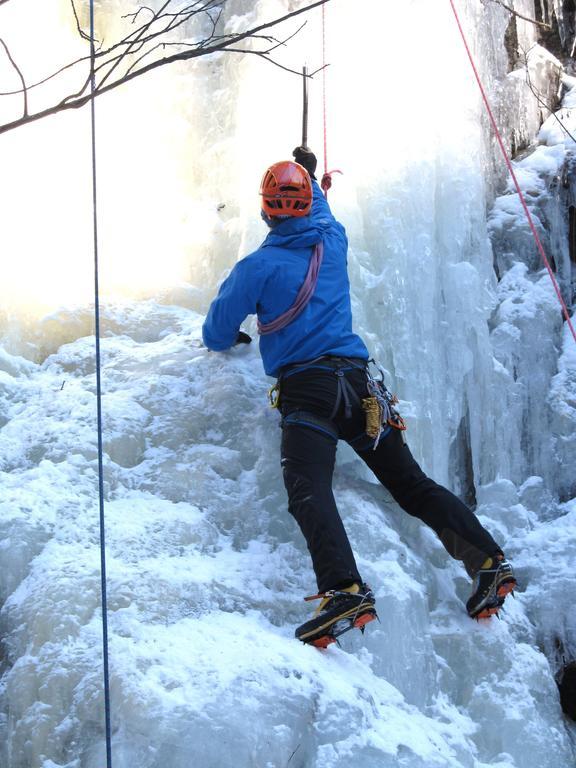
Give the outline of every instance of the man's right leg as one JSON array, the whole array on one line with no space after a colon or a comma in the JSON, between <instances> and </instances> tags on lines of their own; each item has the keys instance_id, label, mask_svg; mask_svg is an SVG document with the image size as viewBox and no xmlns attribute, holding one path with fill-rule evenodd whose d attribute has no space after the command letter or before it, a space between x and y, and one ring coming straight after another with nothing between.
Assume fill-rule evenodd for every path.
<instances>
[{"instance_id":1,"label":"man's right leg","mask_svg":"<svg viewBox=\"0 0 576 768\"><path fill-rule=\"evenodd\" d=\"M332 479L336 454L337 440L329 435L310 427L284 423L281 450L284 481L289 499L289 510L299 525L307 543L320 592L347 587L355 583L362 583L350 544L337 508L332 490Z\"/></svg>"},{"instance_id":2,"label":"man's right leg","mask_svg":"<svg viewBox=\"0 0 576 768\"><path fill-rule=\"evenodd\" d=\"M466 605L468 614L474 618L487 618L499 612L507 595L515 589L516 581L512 568L505 558L500 548L472 511L452 493L426 476L412 456L409 450L395 429L378 444L377 450L357 451L360 455L404 510L420 519L434 530L451 556L462 561L468 573L473 579L472 594Z\"/></svg>"}]
</instances>

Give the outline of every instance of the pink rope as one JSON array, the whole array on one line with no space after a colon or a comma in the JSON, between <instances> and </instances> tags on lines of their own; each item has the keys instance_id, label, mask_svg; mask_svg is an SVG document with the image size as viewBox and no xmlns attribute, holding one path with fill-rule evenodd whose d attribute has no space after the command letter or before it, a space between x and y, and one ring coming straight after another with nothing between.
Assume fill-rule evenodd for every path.
<instances>
[{"instance_id":1,"label":"pink rope","mask_svg":"<svg viewBox=\"0 0 576 768\"><path fill-rule=\"evenodd\" d=\"M322 74L323 78L323 122L324 144L324 174L328 173L327 146L327 121L326 98L326 26L325 5L322 5L322 42L323 64Z\"/></svg>"},{"instance_id":2,"label":"pink rope","mask_svg":"<svg viewBox=\"0 0 576 768\"><path fill-rule=\"evenodd\" d=\"M322 71L323 77L323 122L324 144L324 172L321 181L321 187L324 192L326 199L328 196L328 191L332 185L332 174L337 173L342 174L342 170L336 170L328 171L327 134L327 117L326 74L326 27L325 4L322 7L322 38L323 60L323 67Z\"/></svg>"},{"instance_id":3,"label":"pink rope","mask_svg":"<svg viewBox=\"0 0 576 768\"><path fill-rule=\"evenodd\" d=\"M557 281L547 257L518 181L510 158L506 149L494 116L470 49L455 6L453 0L449 0L469 59L477 82L500 148L517 191L540 255L551 279L565 318L573 337L576 343L576 333L569 314L567 306L563 298Z\"/></svg>"},{"instance_id":4,"label":"pink rope","mask_svg":"<svg viewBox=\"0 0 576 768\"><path fill-rule=\"evenodd\" d=\"M307 274L303 284L299 290L293 305L285 312L274 320L269 323L263 325L258 319L257 324L259 335L266 335L281 330L291 323L296 317L300 315L310 301L315 290L323 257L323 243L321 240L315 247L310 262Z\"/></svg>"}]
</instances>

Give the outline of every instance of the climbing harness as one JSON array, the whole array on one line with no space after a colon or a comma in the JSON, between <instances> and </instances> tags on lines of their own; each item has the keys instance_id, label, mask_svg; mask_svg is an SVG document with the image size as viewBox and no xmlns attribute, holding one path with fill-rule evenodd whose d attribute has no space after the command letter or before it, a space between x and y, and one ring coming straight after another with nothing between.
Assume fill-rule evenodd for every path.
<instances>
[{"instance_id":1,"label":"climbing harness","mask_svg":"<svg viewBox=\"0 0 576 768\"><path fill-rule=\"evenodd\" d=\"M548 273L561 306L562 311L575 342L576 342L576 333L565 302L563 298L557 281L535 226L524 196L518 181L510 158L506 149L480 76L457 11L454 0L449 0L465 48L484 102L486 109L502 154L515 186L538 250Z\"/></svg>"},{"instance_id":2,"label":"climbing harness","mask_svg":"<svg viewBox=\"0 0 576 768\"><path fill-rule=\"evenodd\" d=\"M277 381L268 392L271 408L280 409L280 393L283 379L307 370L320 370L333 372L337 378L337 388L336 399L330 416L326 419L319 419L314 415L304 411L296 411L283 418L282 425L296 423L318 429L328 433L338 441L338 431L334 426L334 420L343 404L345 418L351 418L353 404L361 405L366 415L366 435L371 438L370 447L375 451L381 438L387 435L392 428L403 432L408 428L396 408L399 399L389 391L384 383L384 370L372 359L349 358L325 355L306 362L289 365L283 368ZM346 371L361 370L366 373L368 397L361 399L345 376ZM366 436L360 435L350 443L359 449L365 449L358 444ZM371 364L379 373L374 376L370 369Z\"/></svg>"},{"instance_id":3,"label":"climbing harness","mask_svg":"<svg viewBox=\"0 0 576 768\"><path fill-rule=\"evenodd\" d=\"M98 252L97 182L96 167L96 135L95 92L96 88L95 65L96 52L95 45L94 0L90 0L90 46L91 124L92 197L93 207L94 290L95 306L95 356L96 378L97 430L99 509L101 584L103 662L105 721L106 763L107 768L112 768L110 687L109 680L109 657L107 605L106 554L104 500L103 442L100 331L99 271Z\"/></svg>"},{"instance_id":4,"label":"climbing harness","mask_svg":"<svg viewBox=\"0 0 576 768\"><path fill-rule=\"evenodd\" d=\"M289 425L296 426L304 426L322 433L336 443L339 441L339 431L332 419L320 417L315 414L302 410L293 411L282 419L281 427Z\"/></svg>"}]
</instances>

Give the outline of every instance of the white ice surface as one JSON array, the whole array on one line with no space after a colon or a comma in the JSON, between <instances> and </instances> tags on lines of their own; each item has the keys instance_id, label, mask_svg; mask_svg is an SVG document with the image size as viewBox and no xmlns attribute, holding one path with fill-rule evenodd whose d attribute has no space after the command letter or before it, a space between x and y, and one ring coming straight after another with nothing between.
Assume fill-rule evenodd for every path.
<instances>
[{"instance_id":1,"label":"white ice surface","mask_svg":"<svg viewBox=\"0 0 576 768\"><path fill-rule=\"evenodd\" d=\"M554 679L563 652L574 657L574 536L575 394L574 352L514 193L498 197L487 224L485 210L504 177L448 3L364 1L370 24L344 0L331 0L329 15L329 159L343 169L329 200L350 234L350 270L355 321L400 395L414 453L436 479L477 495L481 519L505 547L519 572L518 600L508 600L503 622L474 624L463 611L470 583L428 530L402 512L345 449L341 451L334 489L364 575L376 590L382 623L322 654L295 642L292 629L310 615L301 597L316 590L304 543L287 511L279 467L277 417L265 407L267 385L254 348L212 355L199 347L200 316L181 307L203 312L225 270L263 239L256 193L261 169L294 147L299 114L261 131L301 90L258 59L221 57L111 93L98 103L101 277L108 296L165 294L161 302L105 304L103 315L105 472L114 766L151 768L325 768L357 762L367 768L572 768L574 731L561 714ZM5 352L0 352L0 581L1 599L0 766L10 768L103 768L103 708L93 340L90 301L91 255L87 112L3 137L1 253L11 255L0 288ZM522 69L509 74L503 39L510 15L496 4L472 0L457 5L506 135L527 146L539 129L541 109L528 90ZM572 146L555 120L544 123L537 151L516 165L536 221L566 280L566 222L553 185ZM36 52L48 38L53 56L71 35L47 2L37 9L35 29L18 23L18 3L2 7L3 34ZM228 0L232 28L286 11L287 0ZM279 56L288 65L319 56L319 14ZM542 89L554 63L536 50L532 82ZM310 137L315 149L322 145L320 110L311 109ZM526 50L534 43L535 27L518 19L519 41ZM570 128L575 95L566 98L559 118ZM532 0L516 0L515 9L532 16ZM319 85L312 83L311 104L319 105ZM112 14L98 19L106 36ZM498 283L489 235L497 253Z\"/></svg>"},{"instance_id":2,"label":"white ice surface","mask_svg":"<svg viewBox=\"0 0 576 768\"><path fill-rule=\"evenodd\" d=\"M310 611L300 598L314 590L313 577L301 537L288 513L279 468L277 415L266 408L266 382L255 348L241 348L222 355L199 348L200 318L184 309L138 304L139 319L149 328L163 326L163 334L137 342L128 333L103 338L104 433L111 680L115 766L222 766L344 766L356 759L369 766L503 766L518 768L571 766L572 754L550 666L537 644L573 619L553 620L540 586L555 582L555 612L569 608L574 510L541 526L512 483L502 481L482 489L479 513L519 566L520 593L500 622L471 623L462 608L470 585L460 565L450 561L433 535L398 509L380 486L359 478L358 466L347 452L338 466L335 491L365 578L375 587L382 623L324 653L295 642L292 630ZM0 432L1 566L6 599L2 614L10 668L3 677L3 691L10 703L2 729L3 759L11 768L60 766L94 768L102 764L102 688L93 339L85 338L64 346L38 367L12 360L12 373L0 389L9 422ZM534 499L540 483L534 477L523 490L525 500ZM122 312L105 309L122 326Z\"/></svg>"}]
</instances>

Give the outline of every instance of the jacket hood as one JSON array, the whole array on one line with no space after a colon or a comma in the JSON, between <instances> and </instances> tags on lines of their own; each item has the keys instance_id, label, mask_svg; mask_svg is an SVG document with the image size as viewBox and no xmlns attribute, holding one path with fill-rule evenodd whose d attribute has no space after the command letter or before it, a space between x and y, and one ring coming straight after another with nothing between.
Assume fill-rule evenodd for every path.
<instances>
[{"instance_id":1,"label":"jacket hood","mask_svg":"<svg viewBox=\"0 0 576 768\"><path fill-rule=\"evenodd\" d=\"M331 222L329 218L312 218L310 215L305 217L292 217L278 224L268 235L262 245L262 247L270 246L283 247L301 248L313 246L322 240L326 231L330 228Z\"/></svg>"}]
</instances>

